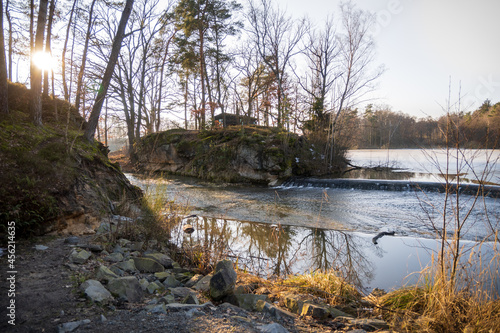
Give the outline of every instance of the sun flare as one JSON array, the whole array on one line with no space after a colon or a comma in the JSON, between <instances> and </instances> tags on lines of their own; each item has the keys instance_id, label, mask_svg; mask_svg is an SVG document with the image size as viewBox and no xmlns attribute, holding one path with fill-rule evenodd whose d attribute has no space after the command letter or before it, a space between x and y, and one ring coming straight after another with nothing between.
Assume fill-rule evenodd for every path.
<instances>
[{"instance_id":1,"label":"sun flare","mask_svg":"<svg viewBox=\"0 0 500 333\"><path fill-rule=\"evenodd\" d=\"M33 64L37 67L41 69L43 71L50 71L56 68L56 61L54 57L49 53L47 52L41 51L33 54Z\"/></svg>"}]
</instances>

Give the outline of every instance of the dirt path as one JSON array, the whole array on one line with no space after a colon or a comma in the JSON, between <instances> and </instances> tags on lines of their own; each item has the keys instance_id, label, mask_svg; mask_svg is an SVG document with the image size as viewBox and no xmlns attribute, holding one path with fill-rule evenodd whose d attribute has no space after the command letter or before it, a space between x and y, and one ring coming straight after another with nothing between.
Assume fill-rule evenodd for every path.
<instances>
[{"instance_id":1,"label":"dirt path","mask_svg":"<svg viewBox=\"0 0 500 333\"><path fill-rule=\"evenodd\" d=\"M79 276L91 271L92 267L79 266L71 268L67 258L70 252L70 246L61 238L41 237L35 243L19 241L16 245L16 255L15 268L17 272L15 284L15 298L9 296L10 285L7 281L9 268L6 254L0 258L1 276L0 292L1 296L0 325L0 332L58 332L60 324L88 320L77 328L73 332L171 332L262 332L262 328L273 324L273 319L259 313L250 312L228 304L207 307L193 311L173 311L166 314L152 314L142 310L143 304L139 306L127 303L109 307L103 307L93 304L84 298L76 291L76 286L81 282ZM294 320L296 321L279 321L290 332L319 332L332 331L331 327ZM7 309L10 299L15 299L15 325L9 324ZM48 247L45 251L35 249L35 245L44 245Z\"/></svg>"}]
</instances>

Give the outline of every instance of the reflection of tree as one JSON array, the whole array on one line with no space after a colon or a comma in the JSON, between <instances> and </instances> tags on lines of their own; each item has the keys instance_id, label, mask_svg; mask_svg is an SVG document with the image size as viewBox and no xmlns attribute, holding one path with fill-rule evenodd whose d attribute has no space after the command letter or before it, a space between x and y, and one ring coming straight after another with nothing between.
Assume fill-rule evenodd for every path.
<instances>
[{"instance_id":1,"label":"reflection of tree","mask_svg":"<svg viewBox=\"0 0 500 333\"><path fill-rule=\"evenodd\" d=\"M241 231L241 236L248 236L248 241L247 252L249 256L249 263L260 272L269 271L273 274L278 276L290 273L289 253L292 247L292 240L296 233L290 226L280 226L276 227L264 224L250 223L245 223Z\"/></svg>"},{"instance_id":2,"label":"reflection of tree","mask_svg":"<svg viewBox=\"0 0 500 333\"><path fill-rule=\"evenodd\" d=\"M306 235L300 243L305 245L308 251L312 256L312 260L311 269L323 271L333 270L337 272L348 282L356 285L362 287L363 281L367 282L373 278L373 268L370 262L366 258L362 250L362 238L357 238L351 234L340 231L317 229L310 229L310 233Z\"/></svg>"},{"instance_id":3,"label":"reflection of tree","mask_svg":"<svg viewBox=\"0 0 500 333\"><path fill-rule=\"evenodd\" d=\"M229 256L237 258L239 266L259 275L264 274L271 274L277 276L282 276L297 272L304 269L303 263L307 266L306 270L335 271L348 282L361 287L363 282L369 282L373 277L373 268L371 264L365 257L363 251L365 239L345 232L330 230L284 226L272 226L268 224L247 222L239 222L213 218L200 217L190 222L196 230L191 236L185 235L183 241L183 246L200 249L204 255L204 259L214 265L217 260ZM306 258L299 258L299 253L306 253Z\"/></svg>"}]
</instances>

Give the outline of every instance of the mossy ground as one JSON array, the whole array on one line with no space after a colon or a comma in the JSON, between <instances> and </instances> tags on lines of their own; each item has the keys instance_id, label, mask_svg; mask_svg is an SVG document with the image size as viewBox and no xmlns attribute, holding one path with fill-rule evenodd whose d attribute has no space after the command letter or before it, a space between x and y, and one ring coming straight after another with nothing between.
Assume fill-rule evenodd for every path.
<instances>
[{"instance_id":1,"label":"mossy ground","mask_svg":"<svg viewBox=\"0 0 500 333\"><path fill-rule=\"evenodd\" d=\"M89 143L83 139L81 129L84 121L71 105L66 102L45 97L42 99L43 107L43 127L38 127L33 124L29 109L30 91L20 84L9 84L9 103L10 113L0 119L0 234L4 233L8 221L16 221L17 237L29 236L40 233L48 223L64 213L59 203L60 196L70 192L78 177L82 177L81 166L87 164L98 163L110 168L119 169L119 166L110 163L105 153L97 143Z\"/></svg>"}]
</instances>

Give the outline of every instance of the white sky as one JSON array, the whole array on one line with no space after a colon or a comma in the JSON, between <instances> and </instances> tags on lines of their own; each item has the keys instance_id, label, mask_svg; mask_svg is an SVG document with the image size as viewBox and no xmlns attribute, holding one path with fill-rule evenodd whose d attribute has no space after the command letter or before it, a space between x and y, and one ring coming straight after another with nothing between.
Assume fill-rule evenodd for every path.
<instances>
[{"instance_id":1,"label":"white sky","mask_svg":"<svg viewBox=\"0 0 500 333\"><path fill-rule=\"evenodd\" d=\"M456 102L461 88L463 111L473 111L486 99L490 99L493 103L500 102L500 27L499 23L500 7L500 0L354 0L357 7L378 14L378 23L374 30L377 47L377 64L384 64L387 70L380 80L379 88L373 95L375 104L386 104L392 107L393 111L400 111L419 117L431 116L436 117L444 114L442 107L448 100L449 83L451 78L451 101ZM339 15L338 6L341 0L275 0L292 15L298 17L306 14L315 22L320 22L330 13Z\"/></svg>"}]
</instances>

